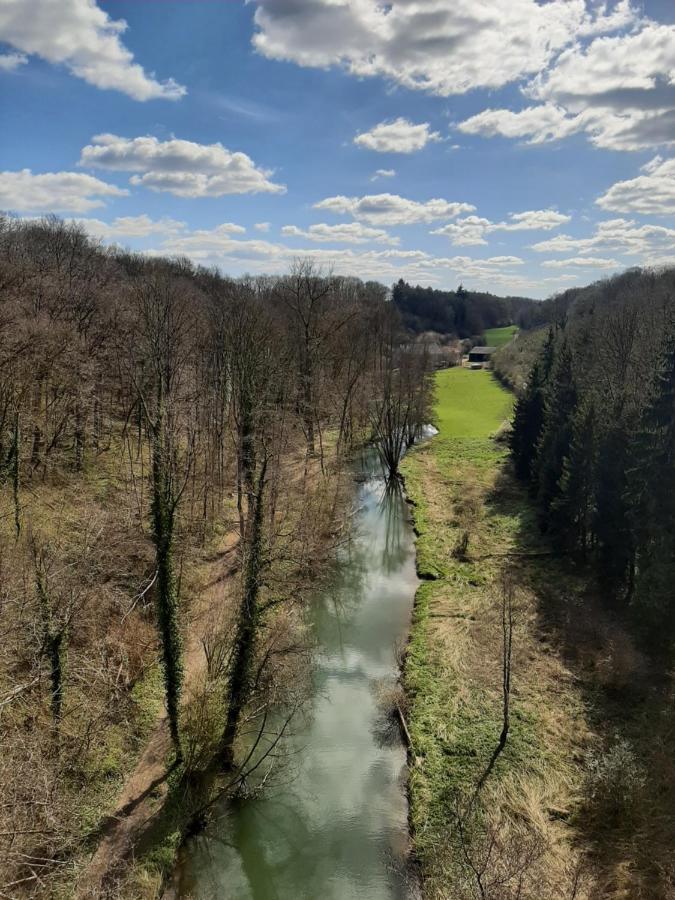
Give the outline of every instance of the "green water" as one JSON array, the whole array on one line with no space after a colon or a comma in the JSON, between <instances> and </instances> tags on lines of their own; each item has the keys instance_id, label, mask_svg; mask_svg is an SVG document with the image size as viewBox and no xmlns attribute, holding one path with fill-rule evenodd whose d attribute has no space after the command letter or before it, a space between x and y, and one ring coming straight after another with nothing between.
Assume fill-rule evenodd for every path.
<instances>
[{"instance_id":1,"label":"green water","mask_svg":"<svg viewBox=\"0 0 675 900\"><path fill-rule=\"evenodd\" d=\"M233 900L346 900L402 900L413 895L407 864L406 754L397 728L383 710L382 691L397 681L396 649L406 638L416 585L413 533L402 493L387 491L371 457L364 461L363 479L355 489L354 537L341 553L333 581L316 596L310 611L316 644L311 708L296 722L286 750L291 762L281 781L254 798L227 804L208 833L190 842L182 872L180 896L204 900L227 898Z\"/></svg>"}]
</instances>

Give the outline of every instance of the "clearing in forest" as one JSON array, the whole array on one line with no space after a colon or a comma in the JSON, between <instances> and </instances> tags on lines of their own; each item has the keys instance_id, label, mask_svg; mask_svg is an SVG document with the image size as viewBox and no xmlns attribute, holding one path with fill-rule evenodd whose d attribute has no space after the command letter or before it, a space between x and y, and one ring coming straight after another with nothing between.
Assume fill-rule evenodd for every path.
<instances>
[{"instance_id":1,"label":"clearing in forest","mask_svg":"<svg viewBox=\"0 0 675 900\"><path fill-rule=\"evenodd\" d=\"M515 324L498 328L486 329L485 333L486 345L497 347L498 349L507 344L511 341L519 329Z\"/></svg>"}]
</instances>

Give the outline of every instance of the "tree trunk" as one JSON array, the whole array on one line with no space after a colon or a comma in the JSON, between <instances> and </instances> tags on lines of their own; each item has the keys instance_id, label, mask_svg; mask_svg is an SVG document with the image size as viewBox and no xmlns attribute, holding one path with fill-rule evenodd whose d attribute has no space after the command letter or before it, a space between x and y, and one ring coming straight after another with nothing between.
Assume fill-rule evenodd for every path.
<instances>
[{"instance_id":1,"label":"tree trunk","mask_svg":"<svg viewBox=\"0 0 675 900\"><path fill-rule=\"evenodd\" d=\"M165 428L161 389L159 393L157 418L153 430L152 462L153 498L152 504L153 536L155 545L157 573L157 611L162 650L166 703L170 732L178 759L182 758L179 727L179 707L183 676L182 651L178 612L179 598L173 560L174 502L169 484L166 454Z\"/></svg>"},{"instance_id":2,"label":"tree trunk","mask_svg":"<svg viewBox=\"0 0 675 900\"><path fill-rule=\"evenodd\" d=\"M227 699L227 715L221 747L221 760L225 771L232 770L234 763L234 744L242 712L247 701L250 688L258 621L258 598L262 565L263 533L263 499L267 462L265 458L262 467L255 496L251 522L247 524L246 554L243 575L242 597L230 671Z\"/></svg>"}]
</instances>

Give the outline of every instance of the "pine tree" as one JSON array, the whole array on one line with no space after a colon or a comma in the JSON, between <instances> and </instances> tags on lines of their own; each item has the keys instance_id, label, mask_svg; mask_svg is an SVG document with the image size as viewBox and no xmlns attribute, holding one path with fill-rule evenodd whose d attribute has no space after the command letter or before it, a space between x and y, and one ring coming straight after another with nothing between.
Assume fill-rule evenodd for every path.
<instances>
[{"instance_id":1,"label":"pine tree","mask_svg":"<svg viewBox=\"0 0 675 900\"><path fill-rule=\"evenodd\" d=\"M551 373L550 385L546 393L544 417L544 422L537 449L537 454L533 472L538 489L537 493L538 499L544 513L543 524L548 527L547 517L552 505L560 495L560 483L563 473L564 462L570 451L572 436L572 422L577 400L577 391L575 383L573 367L573 356L568 342L565 337L556 356Z\"/></svg>"},{"instance_id":2,"label":"pine tree","mask_svg":"<svg viewBox=\"0 0 675 900\"><path fill-rule=\"evenodd\" d=\"M552 531L559 545L567 549L578 549L585 560L592 541L592 530L595 507L595 483L597 460L597 417L594 403L592 399L580 404L573 417L571 442L569 452L563 463L563 472L559 484L559 496L552 502L550 522Z\"/></svg>"},{"instance_id":3,"label":"pine tree","mask_svg":"<svg viewBox=\"0 0 675 900\"><path fill-rule=\"evenodd\" d=\"M532 369L525 390L518 399L515 408L510 444L517 477L525 482L530 480L544 421L545 405L545 391L547 380L550 374L554 356L554 332L551 328L546 342Z\"/></svg>"},{"instance_id":4,"label":"pine tree","mask_svg":"<svg viewBox=\"0 0 675 900\"><path fill-rule=\"evenodd\" d=\"M636 455L636 463L631 491L638 571L635 602L638 609L646 614L650 625L657 628L664 637L672 637L675 621L675 604L673 600L673 585L675 581L675 327L664 343L659 366L642 419Z\"/></svg>"},{"instance_id":5,"label":"pine tree","mask_svg":"<svg viewBox=\"0 0 675 900\"><path fill-rule=\"evenodd\" d=\"M606 423L598 443L598 459L595 483L596 495L596 506L593 525L597 544L597 559L600 577L609 587L609 596L615 599L620 596L623 588L625 600L632 595L635 558L635 544L628 500L630 471L634 466L634 449L627 436L635 431L630 420L626 415L620 418L612 418Z\"/></svg>"}]
</instances>

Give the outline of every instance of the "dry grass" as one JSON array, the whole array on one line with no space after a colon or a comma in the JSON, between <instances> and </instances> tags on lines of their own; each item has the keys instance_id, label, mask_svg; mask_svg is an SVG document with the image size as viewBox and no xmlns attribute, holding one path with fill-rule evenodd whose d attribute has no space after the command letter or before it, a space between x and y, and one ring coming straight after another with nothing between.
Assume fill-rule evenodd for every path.
<instances>
[{"instance_id":1,"label":"dry grass","mask_svg":"<svg viewBox=\"0 0 675 900\"><path fill-rule=\"evenodd\" d=\"M488 437L467 439L443 433L405 459L407 489L414 503L420 573L427 578L418 592L414 624L406 662L409 722L418 763L411 771L411 817L426 897L441 900L488 897L492 900L544 900L575 897L602 900L665 900L675 896L675 719L672 678L657 678L628 631L598 596L590 573L565 561L556 561L541 537L527 498L510 475L504 449ZM511 727L507 742L473 804L471 798L496 748L501 726L501 576L505 568L516 585ZM450 382L442 399L450 423L453 398ZM471 532L465 554L455 552L464 530Z\"/></svg>"},{"instance_id":2,"label":"dry grass","mask_svg":"<svg viewBox=\"0 0 675 900\"><path fill-rule=\"evenodd\" d=\"M414 502L421 573L436 578L421 586L405 675L411 698L411 730L420 764L411 772L412 822L427 898L481 897L476 870L480 870L486 898L571 898L590 896L577 830L573 822L583 780L583 755L591 737L583 698L559 651L542 637L539 596L526 559L516 555L536 549L523 543L531 525L522 496L501 472L505 453L487 437L464 440L442 435L410 456L406 464L407 488ZM501 727L501 692L502 640L500 578L506 567L516 583L511 729L507 743L475 801L471 799L497 745ZM463 554L455 551L465 532L470 536Z\"/></svg>"}]
</instances>

